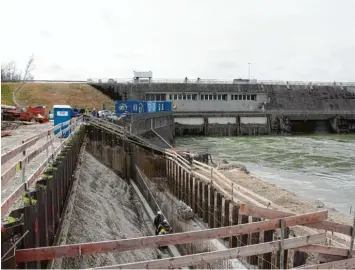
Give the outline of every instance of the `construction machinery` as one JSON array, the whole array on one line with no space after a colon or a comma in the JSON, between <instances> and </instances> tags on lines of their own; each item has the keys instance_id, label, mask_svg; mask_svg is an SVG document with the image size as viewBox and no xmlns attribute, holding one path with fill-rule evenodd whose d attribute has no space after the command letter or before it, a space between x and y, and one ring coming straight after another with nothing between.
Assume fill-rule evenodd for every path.
<instances>
[{"instance_id":1,"label":"construction machinery","mask_svg":"<svg viewBox=\"0 0 355 270\"><path fill-rule=\"evenodd\" d=\"M1 116L2 120L9 121L24 121L35 122L44 123L49 121L49 111L43 106L20 108L13 106L3 106L2 104L1 108L2 112Z\"/></svg>"}]
</instances>

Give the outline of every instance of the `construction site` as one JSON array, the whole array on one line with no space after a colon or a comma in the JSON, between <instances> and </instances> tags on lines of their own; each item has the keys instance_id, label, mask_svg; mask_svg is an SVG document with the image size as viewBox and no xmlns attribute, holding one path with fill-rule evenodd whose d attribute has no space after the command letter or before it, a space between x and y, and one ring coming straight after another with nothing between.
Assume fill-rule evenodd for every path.
<instances>
[{"instance_id":1,"label":"construction site","mask_svg":"<svg viewBox=\"0 0 355 270\"><path fill-rule=\"evenodd\" d=\"M35 135L26 132L19 138L4 137L2 144L2 269L28 268L32 269L55 268L74 268L133 269L146 268L163 269L167 268L244 269L355 269L354 230L355 224L351 216L332 211L313 208L293 199L282 203L275 190L269 190L256 180L249 179L244 169L220 164L213 165L206 154L191 154L166 148L169 143L165 135L171 122L158 120L167 115L157 113L147 116L155 124L150 136L141 136L134 134L143 128L134 127L134 118L128 128L119 124L92 117L88 120L79 117L58 125L41 124ZM160 210L172 229L167 235L154 235L153 219ZM60 135L70 130L70 137L64 138ZM156 145L155 140L161 140L161 145Z\"/></svg>"}]
</instances>

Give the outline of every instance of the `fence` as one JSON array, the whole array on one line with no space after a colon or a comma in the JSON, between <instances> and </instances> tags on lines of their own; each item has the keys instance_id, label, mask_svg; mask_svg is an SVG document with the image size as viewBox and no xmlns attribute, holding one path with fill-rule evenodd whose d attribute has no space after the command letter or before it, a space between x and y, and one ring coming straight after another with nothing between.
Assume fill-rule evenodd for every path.
<instances>
[{"instance_id":1,"label":"fence","mask_svg":"<svg viewBox=\"0 0 355 270\"><path fill-rule=\"evenodd\" d=\"M288 81L266 80L249 80L251 81L245 80L238 81L240 80L226 79L189 79L186 81L183 79L169 79L157 78L155 79L151 79L151 83L184 84L188 83L189 84L254 84L277 85L309 85L311 84L315 86L333 86L335 82L305 81ZM112 79L104 78L92 78L87 80L87 83L92 84L111 83L109 84L119 83L132 84L136 82L131 78L116 78ZM355 82L339 82L335 84L338 86L355 86ZM148 84L148 82L141 82L141 84Z\"/></svg>"},{"instance_id":2,"label":"fence","mask_svg":"<svg viewBox=\"0 0 355 270\"><path fill-rule=\"evenodd\" d=\"M22 144L11 151L2 155L2 164L14 158L22 152L24 157L18 162L7 170L2 176L2 186L8 184L19 170L22 170L22 184L15 188L15 191L6 199L2 205L2 217L14 207L14 203L22 197L22 202L19 208L11 211L8 216L8 222L2 225L2 268L13 269L17 267L24 268L46 268L47 261L28 262L17 264L16 261L15 250L23 248L31 248L47 246L53 243L57 231L60 227L61 217L65 201L70 190L73 179L73 174L82 142L85 135L85 131L83 127L80 128L81 119L70 121L70 125L56 136L51 137L54 131L69 123L63 123L40 134L24 140ZM54 139L58 137L70 129L72 134L58 146L51 154L47 153L47 157L28 179L25 178L25 170L27 165L44 150L48 150ZM49 136L47 142L27 155L26 150L45 136ZM31 186L35 183L34 187Z\"/></svg>"},{"instance_id":3,"label":"fence","mask_svg":"<svg viewBox=\"0 0 355 270\"><path fill-rule=\"evenodd\" d=\"M299 266L305 263L304 251L331 255L340 255L341 260L333 262L331 266L335 268L346 263L348 267L355 267L355 261L350 258L354 253L351 246L348 250L343 248L332 249L320 244L326 240L326 234L317 232L298 237L291 237L287 228L298 225L304 225L319 229L346 234L354 239L354 228L332 222L326 221L327 211L298 215L277 210L269 209L259 206L265 199L237 186L228 185L228 179L212 177L219 174L206 164L195 162L191 164L176 153L150 146L122 129L111 124L97 123L88 128L88 150L100 160L109 166L126 180L133 179L154 210L161 209L176 232L171 235L75 244L63 246L16 250L16 260L20 264L35 260L43 262L57 258L80 256L105 252L116 252L156 246L177 245L185 256L174 258L141 262L135 262L128 264L104 267L105 268L171 268L185 266L197 266L201 268L232 268L238 258L249 264L265 269L281 269ZM189 206L200 220L182 220L176 207L181 205L180 200ZM250 205L236 198L244 193L244 200L255 200ZM210 178L204 175L201 168L205 166L212 174ZM200 165L200 173L193 166ZM347 261L344 255L349 253ZM217 239L222 238L222 243ZM38 266L36 261L33 266ZM303 251L297 251L302 247Z\"/></svg>"}]
</instances>

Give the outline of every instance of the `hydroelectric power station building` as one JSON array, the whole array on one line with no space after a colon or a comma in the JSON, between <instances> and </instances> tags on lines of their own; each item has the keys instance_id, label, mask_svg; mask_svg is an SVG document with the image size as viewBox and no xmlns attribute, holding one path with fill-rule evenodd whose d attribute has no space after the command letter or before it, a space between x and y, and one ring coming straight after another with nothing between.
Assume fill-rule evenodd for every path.
<instances>
[{"instance_id":1,"label":"hydroelectric power station building","mask_svg":"<svg viewBox=\"0 0 355 270\"><path fill-rule=\"evenodd\" d=\"M238 79L227 81L195 80L190 82L187 78L173 81L163 80L152 80L152 72L135 72L134 80L88 80L89 84L115 100L172 101L174 120L174 129L175 135L193 134L198 135L223 135L231 136L244 135L294 133L331 132L340 133L355 132L355 83L337 83L297 82L253 81Z\"/></svg>"}]
</instances>

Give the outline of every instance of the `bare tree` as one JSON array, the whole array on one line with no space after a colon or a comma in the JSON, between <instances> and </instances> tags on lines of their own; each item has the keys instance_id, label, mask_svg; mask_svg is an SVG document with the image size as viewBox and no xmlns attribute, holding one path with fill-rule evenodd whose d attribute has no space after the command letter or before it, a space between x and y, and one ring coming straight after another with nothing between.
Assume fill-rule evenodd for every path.
<instances>
[{"instance_id":1,"label":"bare tree","mask_svg":"<svg viewBox=\"0 0 355 270\"><path fill-rule=\"evenodd\" d=\"M32 78L33 80L33 77L31 73L34 69L35 68L34 63L34 55L32 55L29 60L26 66L25 72L23 77L23 81L26 81L30 79L28 78Z\"/></svg>"},{"instance_id":2,"label":"bare tree","mask_svg":"<svg viewBox=\"0 0 355 270\"><path fill-rule=\"evenodd\" d=\"M13 61L4 65L1 66L1 80L4 82L21 82L13 92L12 95L13 102L14 102L16 106L21 107L21 105L17 102L16 98L16 94L26 82L34 79L33 75L31 73L34 69L35 68L34 63L34 55L32 55L27 63L24 73L23 77L22 75L22 71L17 71L15 63Z\"/></svg>"}]
</instances>

